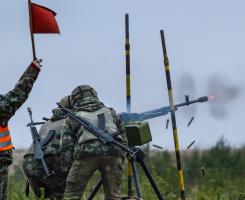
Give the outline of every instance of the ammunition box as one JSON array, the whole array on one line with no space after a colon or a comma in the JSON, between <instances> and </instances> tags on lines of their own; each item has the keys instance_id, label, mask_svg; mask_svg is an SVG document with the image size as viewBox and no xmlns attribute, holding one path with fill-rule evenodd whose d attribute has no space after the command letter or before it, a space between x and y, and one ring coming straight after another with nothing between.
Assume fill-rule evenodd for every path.
<instances>
[{"instance_id":1,"label":"ammunition box","mask_svg":"<svg viewBox=\"0 0 245 200\"><path fill-rule=\"evenodd\" d=\"M152 141L151 131L150 130L149 123L147 122L131 122L127 124L126 123L125 129L128 141L128 144L130 147L135 146L140 146L145 144L151 141Z\"/></svg>"}]
</instances>

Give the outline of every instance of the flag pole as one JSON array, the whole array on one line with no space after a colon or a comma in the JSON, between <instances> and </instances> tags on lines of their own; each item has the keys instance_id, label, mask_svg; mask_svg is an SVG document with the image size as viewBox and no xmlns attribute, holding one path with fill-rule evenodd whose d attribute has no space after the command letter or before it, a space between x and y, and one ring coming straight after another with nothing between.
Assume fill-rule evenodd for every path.
<instances>
[{"instance_id":1,"label":"flag pole","mask_svg":"<svg viewBox=\"0 0 245 200\"><path fill-rule=\"evenodd\" d=\"M182 200L185 200L186 197L185 196L184 179L183 172L181 164L180 152L180 148L178 138L177 126L175 114L175 110L173 96L171 80L170 71L170 66L167 54L165 39L163 30L160 31L163 53L165 70L166 78L167 82L168 92L170 107L171 117L173 133L175 148L176 157L178 174L179 182L179 186L181 197Z\"/></svg>"},{"instance_id":2,"label":"flag pole","mask_svg":"<svg viewBox=\"0 0 245 200\"><path fill-rule=\"evenodd\" d=\"M32 15L31 4L31 0L28 0L29 16L30 33L31 35L32 50L33 56L33 60L36 60L37 59L36 54L35 43L33 31Z\"/></svg>"}]
</instances>

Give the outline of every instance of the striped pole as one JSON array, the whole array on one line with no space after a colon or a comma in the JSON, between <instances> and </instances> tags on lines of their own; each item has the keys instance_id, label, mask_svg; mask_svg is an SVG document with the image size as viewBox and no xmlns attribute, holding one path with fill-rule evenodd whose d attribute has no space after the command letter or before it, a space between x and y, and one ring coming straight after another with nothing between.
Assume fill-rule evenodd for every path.
<instances>
[{"instance_id":1,"label":"striped pole","mask_svg":"<svg viewBox=\"0 0 245 200\"><path fill-rule=\"evenodd\" d=\"M131 113L131 93L130 70L130 49L129 32L129 15L127 14L125 14L125 46L126 64L126 96L127 112L130 113ZM129 197L132 196L132 166L130 161L128 161L128 195Z\"/></svg>"},{"instance_id":2,"label":"striped pole","mask_svg":"<svg viewBox=\"0 0 245 200\"><path fill-rule=\"evenodd\" d=\"M127 108L127 112L130 113L131 113L131 89L130 78L131 80L130 73L130 50L129 33L129 15L127 14L125 14L125 37L126 35L125 41L125 45L126 61L126 94Z\"/></svg>"},{"instance_id":3,"label":"striped pole","mask_svg":"<svg viewBox=\"0 0 245 200\"><path fill-rule=\"evenodd\" d=\"M184 178L182 169L181 165L180 150L178 138L177 127L175 113L173 95L171 82L170 71L170 67L168 58L167 53L165 41L164 32L163 30L160 31L162 44L164 60L165 71L167 83L169 100L170 105L171 119L172 124L174 141L175 145L175 149L177 165L179 181L179 184L180 192L182 200L186 200L185 199Z\"/></svg>"}]
</instances>

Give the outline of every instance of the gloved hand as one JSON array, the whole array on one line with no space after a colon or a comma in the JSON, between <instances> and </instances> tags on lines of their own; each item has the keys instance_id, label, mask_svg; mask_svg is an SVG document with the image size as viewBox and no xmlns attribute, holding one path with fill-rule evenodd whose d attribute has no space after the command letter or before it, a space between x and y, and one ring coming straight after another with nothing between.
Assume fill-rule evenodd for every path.
<instances>
[{"instance_id":1,"label":"gloved hand","mask_svg":"<svg viewBox=\"0 0 245 200\"><path fill-rule=\"evenodd\" d=\"M39 71L41 70L42 64L41 66L42 59L35 59L37 60L33 60L31 64L31 67Z\"/></svg>"}]
</instances>

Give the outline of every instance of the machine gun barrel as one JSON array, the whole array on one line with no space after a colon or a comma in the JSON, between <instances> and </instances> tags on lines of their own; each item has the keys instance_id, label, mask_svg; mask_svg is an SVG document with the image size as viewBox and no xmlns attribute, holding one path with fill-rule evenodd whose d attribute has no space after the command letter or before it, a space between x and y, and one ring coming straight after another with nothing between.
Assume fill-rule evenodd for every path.
<instances>
[{"instance_id":1,"label":"machine gun barrel","mask_svg":"<svg viewBox=\"0 0 245 200\"><path fill-rule=\"evenodd\" d=\"M123 125L130 121L142 121L162 116L167 114L170 112L170 108L168 105L167 107L163 107L161 108L148 111L139 113L127 113L123 112L119 114L120 119ZM208 97L206 96L204 96L194 100L189 101L189 96L186 96L186 101L183 103L176 104L174 107L176 111L179 107L187 106L196 103L200 103L208 101Z\"/></svg>"},{"instance_id":2,"label":"machine gun barrel","mask_svg":"<svg viewBox=\"0 0 245 200\"><path fill-rule=\"evenodd\" d=\"M190 101L189 102L189 98L190 97L186 96L186 102L175 105L175 109L176 108L180 107L185 106L196 103L200 103L208 101L208 97L206 96L201 97L197 99Z\"/></svg>"}]
</instances>

